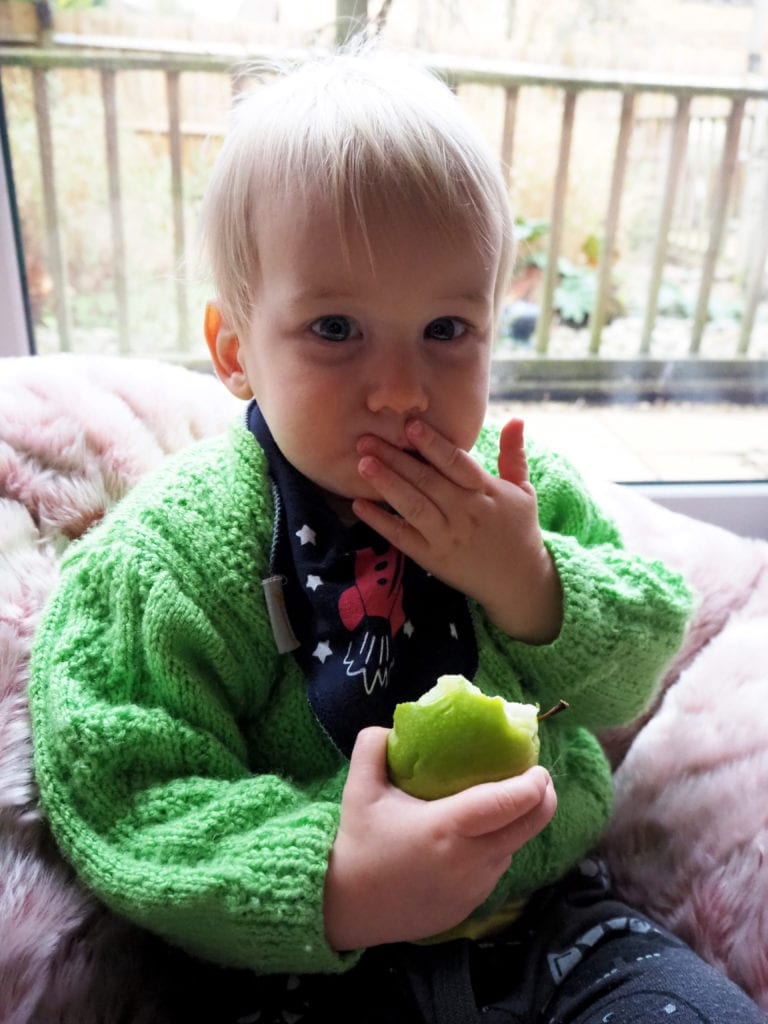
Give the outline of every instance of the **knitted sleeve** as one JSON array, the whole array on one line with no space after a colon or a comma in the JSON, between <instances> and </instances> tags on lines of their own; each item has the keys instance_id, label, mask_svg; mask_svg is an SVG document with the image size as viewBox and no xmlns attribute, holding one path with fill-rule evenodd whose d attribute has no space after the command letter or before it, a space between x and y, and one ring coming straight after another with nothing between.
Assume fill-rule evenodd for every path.
<instances>
[{"instance_id":1,"label":"knitted sleeve","mask_svg":"<svg viewBox=\"0 0 768 1024\"><path fill-rule=\"evenodd\" d=\"M341 971L352 960L335 954L324 941L322 902L328 854L336 833L344 771L330 749L316 755L314 790L282 774L254 771L246 739L250 724L262 714L279 676L255 567L263 556L254 543L244 509L253 505L237 482L224 479L218 493L210 463L187 481L187 493L205 492L203 502L152 494L140 486L119 513L72 548L37 636L32 664L31 703L37 777L44 807L60 847L86 885L116 911L194 952L218 962L270 972ZM212 526L198 514L211 500L220 513Z\"/></svg>"},{"instance_id":2,"label":"knitted sleeve","mask_svg":"<svg viewBox=\"0 0 768 1024\"><path fill-rule=\"evenodd\" d=\"M682 642L693 599L682 577L658 561L649 561L625 550L615 523L604 515L589 494L580 474L564 457L529 444L528 457L531 480L536 490L543 538L558 570L564 598L564 619L560 633L553 643L537 646L511 641L489 625L490 638L498 652L511 657L543 708L553 705L562 697L571 703L570 718L594 732L630 721L648 704L664 670ZM478 454L490 472L497 472L498 433L486 430L479 441Z\"/></svg>"}]
</instances>

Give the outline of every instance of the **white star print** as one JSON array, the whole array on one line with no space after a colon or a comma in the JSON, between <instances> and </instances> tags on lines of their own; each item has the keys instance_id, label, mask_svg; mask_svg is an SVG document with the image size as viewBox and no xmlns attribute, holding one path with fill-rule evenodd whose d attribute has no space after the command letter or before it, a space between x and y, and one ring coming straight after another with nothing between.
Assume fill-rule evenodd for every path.
<instances>
[{"instance_id":1,"label":"white star print","mask_svg":"<svg viewBox=\"0 0 768 1024\"><path fill-rule=\"evenodd\" d=\"M316 544L316 533L305 523L300 530L296 531L296 536L298 536L302 545L309 544Z\"/></svg>"},{"instance_id":2,"label":"white star print","mask_svg":"<svg viewBox=\"0 0 768 1024\"><path fill-rule=\"evenodd\" d=\"M312 655L317 658L324 664L325 660L332 654L332 649L330 645L327 641L320 641Z\"/></svg>"},{"instance_id":3,"label":"white star print","mask_svg":"<svg viewBox=\"0 0 768 1024\"><path fill-rule=\"evenodd\" d=\"M450 623L449 628L450 633L453 638L458 640L458 632L455 623Z\"/></svg>"},{"instance_id":4,"label":"white star print","mask_svg":"<svg viewBox=\"0 0 768 1024\"><path fill-rule=\"evenodd\" d=\"M323 582L322 578L316 575L311 574L307 576L306 584L307 588L315 591L319 587L323 585L324 580Z\"/></svg>"},{"instance_id":5,"label":"white star print","mask_svg":"<svg viewBox=\"0 0 768 1024\"><path fill-rule=\"evenodd\" d=\"M414 631L414 627L411 621L407 620L403 627L403 633L409 638L413 635Z\"/></svg>"}]
</instances>

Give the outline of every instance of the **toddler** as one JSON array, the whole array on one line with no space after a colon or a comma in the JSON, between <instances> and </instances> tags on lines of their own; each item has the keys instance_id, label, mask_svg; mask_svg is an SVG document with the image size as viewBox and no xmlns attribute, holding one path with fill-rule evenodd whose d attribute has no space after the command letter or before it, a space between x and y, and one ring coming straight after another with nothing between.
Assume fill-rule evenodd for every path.
<instances>
[{"instance_id":1,"label":"toddler","mask_svg":"<svg viewBox=\"0 0 768 1024\"><path fill-rule=\"evenodd\" d=\"M30 692L41 800L60 848L88 887L112 909L206 962L220 965L208 1020L463 1021L754 1023L765 1018L742 992L665 931L613 898L603 865L590 853L611 811L611 775L595 732L630 721L642 711L683 635L691 599L679 576L630 554L566 460L524 441L519 419L498 433L484 427L496 322L511 266L512 224L506 189L495 159L447 87L402 58L366 50L309 61L240 100L205 196L203 226L217 296L205 312L205 335L217 375L245 406L228 433L171 457L69 551L36 640ZM541 728L541 764L520 776L427 803L400 792L386 777L386 737L396 703L417 698L443 673L463 673L487 693L549 707L565 697L571 708Z\"/></svg>"}]
</instances>

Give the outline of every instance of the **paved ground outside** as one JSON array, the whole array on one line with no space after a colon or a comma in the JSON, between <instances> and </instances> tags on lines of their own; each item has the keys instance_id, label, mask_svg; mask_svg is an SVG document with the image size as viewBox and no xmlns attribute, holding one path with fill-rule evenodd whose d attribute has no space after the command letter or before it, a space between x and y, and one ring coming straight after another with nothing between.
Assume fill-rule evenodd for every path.
<instances>
[{"instance_id":1,"label":"paved ground outside","mask_svg":"<svg viewBox=\"0 0 768 1024\"><path fill-rule=\"evenodd\" d=\"M513 416L524 418L528 435L561 452L583 471L616 481L687 481L768 480L768 406L718 404L714 405L659 403L628 405L595 406L582 403L493 401L488 418L501 424Z\"/></svg>"}]
</instances>

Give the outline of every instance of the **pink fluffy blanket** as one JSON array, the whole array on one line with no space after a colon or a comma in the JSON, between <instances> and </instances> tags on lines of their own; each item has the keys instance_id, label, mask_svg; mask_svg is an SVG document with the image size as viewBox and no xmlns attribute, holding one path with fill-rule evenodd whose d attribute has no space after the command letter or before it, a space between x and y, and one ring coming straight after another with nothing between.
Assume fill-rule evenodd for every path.
<instances>
[{"instance_id":1,"label":"pink fluffy blanket","mask_svg":"<svg viewBox=\"0 0 768 1024\"><path fill-rule=\"evenodd\" d=\"M0 361L0 1018L7 1024L44 1021L158 1023L182 1020L202 988L218 982L215 974L109 913L81 889L49 838L36 805L25 697L30 642L41 606L55 581L60 552L168 453L223 429L240 407L213 378L154 361L58 356ZM679 568L698 593L698 606L684 647L669 670L653 707L629 728L601 737L615 767L616 808L602 847L622 895L680 935L768 1009L768 713L768 546L667 511L621 487L598 483L599 495L620 524L628 546Z\"/></svg>"}]
</instances>

